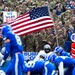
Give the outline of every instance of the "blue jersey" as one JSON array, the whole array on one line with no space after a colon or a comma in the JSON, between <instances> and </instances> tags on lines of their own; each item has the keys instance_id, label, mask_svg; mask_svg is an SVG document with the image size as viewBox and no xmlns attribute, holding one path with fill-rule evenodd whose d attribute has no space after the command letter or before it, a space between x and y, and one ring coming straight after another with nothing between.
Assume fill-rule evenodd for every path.
<instances>
[{"instance_id":1,"label":"blue jersey","mask_svg":"<svg viewBox=\"0 0 75 75\"><path fill-rule=\"evenodd\" d=\"M44 68L44 66L45 62L43 61L35 61L37 62L33 61L29 61L28 63L25 63L24 68L23 70L25 74L29 71L36 73L41 73Z\"/></svg>"},{"instance_id":2,"label":"blue jersey","mask_svg":"<svg viewBox=\"0 0 75 75\"><path fill-rule=\"evenodd\" d=\"M64 67L71 67L75 65L75 59L65 56L57 56L55 59L54 63L57 65L59 65L60 62L63 62L64 63Z\"/></svg>"},{"instance_id":3,"label":"blue jersey","mask_svg":"<svg viewBox=\"0 0 75 75\"><path fill-rule=\"evenodd\" d=\"M64 73L64 69L65 67L65 75L70 75L71 75L73 68L75 65L75 59L72 58L67 56L58 56L54 53L53 53L49 55L48 60L54 63L59 70L59 74L60 73ZM75 70L74 68L73 75L74 75L75 75L75 74L74 74ZM64 74L61 74L63 75L64 75Z\"/></svg>"},{"instance_id":4,"label":"blue jersey","mask_svg":"<svg viewBox=\"0 0 75 75\"><path fill-rule=\"evenodd\" d=\"M12 56L14 54L18 52L22 52L23 48L21 40L19 36L12 33L7 33L7 36L6 34L5 39L9 39L10 40L9 44L10 42L10 45L9 47L11 48L7 49L6 50L8 53L9 54ZM7 48L7 47L6 43L4 46ZM5 52L5 54L6 54L6 53Z\"/></svg>"},{"instance_id":5,"label":"blue jersey","mask_svg":"<svg viewBox=\"0 0 75 75\"><path fill-rule=\"evenodd\" d=\"M63 65L65 69L65 75L75 75L75 66L74 68L75 64L75 59L68 57L63 56L59 56L55 58L55 62L54 62L57 66L61 63L59 62L63 62L64 65Z\"/></svg>"},{"instance_id":6,"label":"blue jersey","mask_svg":"<svg viewBox=\"0 0 75 75\"><path fill-rule=\"evenodd\" d=\"M67 51L63 51L59 54L62 56L66 56L71 57L70 53L66 52Z\"/></svg>"},{"instance_id":7,"label":"blue jersey","mask_svg":"<svg viewBox=\"0 0 75 75\"><path fill-rule=\"evenodd\" d=\"M53 75L55 75L55 67L52 63L44 61L35 61L37 62L33 61L30 61L24 65L24 67L23 71L25 74L29 71L32 73L44 75L46 74L47 75L51 75L53 72Z\"/></svg>"}]
</instances>

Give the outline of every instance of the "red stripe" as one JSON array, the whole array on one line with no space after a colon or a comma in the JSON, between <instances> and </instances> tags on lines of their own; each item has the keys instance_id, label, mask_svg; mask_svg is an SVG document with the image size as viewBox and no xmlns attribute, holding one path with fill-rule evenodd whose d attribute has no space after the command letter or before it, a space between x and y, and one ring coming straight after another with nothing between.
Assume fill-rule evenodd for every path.
<instances>
[{"instance_id":1,"label":"red stripe","mask_svg":"<svg viewBox=\"0 0 75 75\"><path fill-rule=\"evenodd\" d=\"M21 15L14 19L13 21L9 22L9 24L11 24L21 19L29 17L29 13L29 12L26 13ZM28 16L26 16L27 14Z\"/></svg>"},{"instance_id":2,"label":"red stripe","mask_svg":"<svg viewBox=\"0 0 75 75\"><path fill-rule=\"evenodd\" d=\"M47 20L52 20L49 18L45 18L35 21L33 21L33 22L22 25L17 27L18 28L13 28L13 30L15 30L19 28L22 28L24 26L30 26L28 25L32 26L30 25L40 22L44 20L44 21ZM22 22L18 23L18 25L24 22L23 20ZM52 23L54 22L50 22L48 23ZM15 25L17 25L16 23ZM44 23L43 22L43 24L44 24ZM14 27L14 26L13 25L13 27Z\"/></svg>"},{"instance_id":3,"label":"red stripe","mask_svg":"<svg viewBox=\"0 0 75 75\"><path fill-rule=\"evenodd\" d=\"M27 22L31 19L26 19L28 20L24 20L17 23L11 25L10 23L10 25L13 27L22 23Z\"/></svg>"},{"instance_id":4,"label":"red stripe","mask_svg":"<svg viewBox=\"0 0 75 75\"><path fill-rule=\"evenodd\" d=\"M43 23L36 26L37 25L24 29L20 30L17 32L15 33L19 33L30 29L39 27L40 26L45 26L46 24L50 24L50 22L46 22L48 23ZM52 26L48 26L46 27L50 27ZM53 24L52 22L51 24ZM18 27L17 29L19 29ZM14 30L16 30L15 28Z\"/></svg>"},{"instance_id":5,"label":"red stripe","mask_svg":"<svg viewBox=\"0 0 75 75\"><path fill-rule=\"evenodd\" d=\"M35 30L33 30L33 31L21 34L20 36L23 36L31 33L34 32L40 31L40 30L48 28L52 28L54 26L47 26L49 27L45 27ZM18 33L17 31L16 34Z\"/></svg>"}]
</instances>

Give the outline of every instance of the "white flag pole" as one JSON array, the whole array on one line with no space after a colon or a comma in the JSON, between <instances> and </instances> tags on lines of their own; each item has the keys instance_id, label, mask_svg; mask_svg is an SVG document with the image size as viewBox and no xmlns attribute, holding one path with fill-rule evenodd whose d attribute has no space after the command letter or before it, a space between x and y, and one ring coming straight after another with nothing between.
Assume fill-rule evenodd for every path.
<instances>
[{"instance_id":1,"label":"white flag pole","mask_svg":"<svg viewBox=\"0 0 75 75\"><path fill-rule=\"evenodd\" d=\"M54 26L54 28L56 39L57 46L59 46L58 39L58 35L56 30L56 26L53 20L52 13L51 15L49 4L48 5L48 11L51 18L53 22Z\"/></svg>"}]
</instances>

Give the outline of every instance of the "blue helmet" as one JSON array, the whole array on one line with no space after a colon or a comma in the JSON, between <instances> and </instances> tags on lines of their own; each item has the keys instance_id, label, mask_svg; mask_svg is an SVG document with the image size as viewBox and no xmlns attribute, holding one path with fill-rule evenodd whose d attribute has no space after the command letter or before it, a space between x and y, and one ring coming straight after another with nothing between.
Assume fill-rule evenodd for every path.
<instances>
[{"instance_id":1,"label":"blue helmet","mask_svg":"<svg viewBox=\"0 0 75 75\"><path fill-rule=\"evenodd\" d=\"M57 55L56 54L52 52L48 57L48 60L52 61L53 63Z\"/></svg>"},{"instance_id":2,"label":"blue helmet","mask_svg":"<svg viewBox=\"0 0 75 75\"><path fill-rule=\"evenodd\" d=\"M60 53L65 50L60 46L57 46L54 50L54 52Z\"/></svg>"},{"instance_id":3,"label":"blue helmet","mask_svg":"<svg viewBox=\"0 0 75 75\"><path fill-rule=\"evenodd\" d=\"M3 25L1 31L2 29L2 36L5 36L7 33L12 32L12 29L10 25L6 24Z\"/></svg>"}]
</instances>

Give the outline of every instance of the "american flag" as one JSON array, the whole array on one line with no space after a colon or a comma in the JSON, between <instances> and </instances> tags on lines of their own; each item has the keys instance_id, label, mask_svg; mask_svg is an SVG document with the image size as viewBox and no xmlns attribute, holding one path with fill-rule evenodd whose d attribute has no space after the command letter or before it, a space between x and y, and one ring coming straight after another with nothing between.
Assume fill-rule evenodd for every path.
<instances>
[{"instance_id":1,"label":"american flag","mask_svg":"<svg viewBox=\"0 0 75 75\"><path fill-rule=\"evenodd\" d=\"M34 32L39 31L46 28L53 27L53 25L54 27L53 22L50 15L48 11L48 7L44 6L45 7L41 7L35 8L29 11L24 14L21 15L11 22L9 23L12 27L13 32L17 34L17 35L21 35L21 36Z\"/></svg>"}]
</instances>

